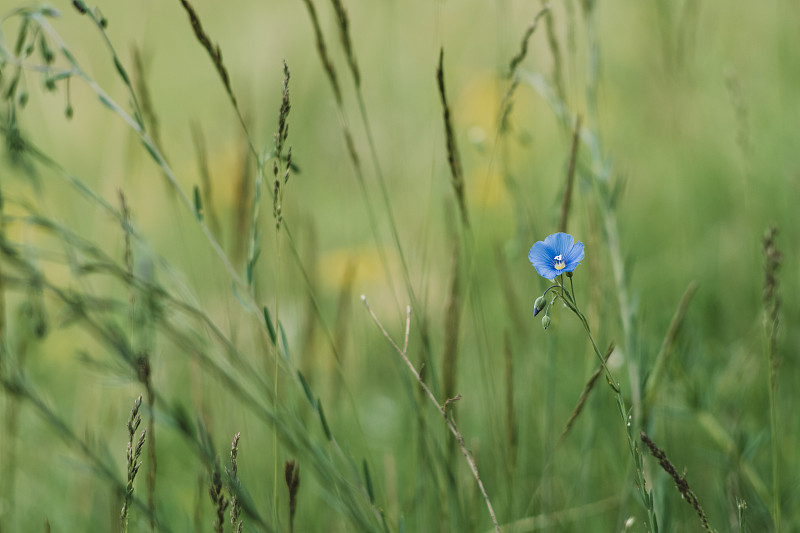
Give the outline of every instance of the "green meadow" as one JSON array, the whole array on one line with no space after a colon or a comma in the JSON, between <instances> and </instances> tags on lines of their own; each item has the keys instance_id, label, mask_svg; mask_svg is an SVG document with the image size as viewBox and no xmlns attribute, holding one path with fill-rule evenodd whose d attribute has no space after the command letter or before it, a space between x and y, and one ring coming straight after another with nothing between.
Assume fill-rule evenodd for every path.
<instances>
[{"instance_id":1,"label":"green meadow","mask_svg":"<svg viewBox=\"0 0 800 533\"><path fill-rule=\"evenodd\" d=\"M800 5L792 2L603 1L231 0L60 1L53 4L0 2L0 532L516 532L787 532L800 530L799 308L791 302L798 290L800 69ZM558 232L569 233L585 250L579 265L548 252L560 274L551 282L527 258L532 245Z\"/></svg>"}]
</instances>

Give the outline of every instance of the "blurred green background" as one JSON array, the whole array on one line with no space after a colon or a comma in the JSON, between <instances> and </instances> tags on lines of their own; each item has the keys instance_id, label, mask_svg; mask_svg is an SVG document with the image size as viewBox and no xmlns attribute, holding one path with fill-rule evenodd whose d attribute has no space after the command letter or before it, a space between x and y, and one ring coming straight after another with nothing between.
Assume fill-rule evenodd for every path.
<instances>
[{"instance_id":1,"label":"blurred green background","mask_svg":"<svg viewBox=\"0 0 800 533\"><path fill-rule=\"evenodd\" d=\"M344 99L338 107L318 54L306 2L196 0L193 5L205 31L219 47L254 148L269 153L277 127L284 60L291 71L288 144L296 167L284 189L282 239L277 240L271 202L272 163L267 164L259 218L260 255L254 273L253 302L280 314L289 354L278 375L280 404L304 437L351 482L353 499L383 518L368 527L354 521L339 487L333 490L304 447L280 441L278 461L296 458L302 471L295 531L387 530L393 531L490 531L492 523L463 456L452 448L444 423L363 307L362 293L398 343L402 339L406 305L413 305L408 354L440 395L445 374L452 373L460 399L452 408L504 531L618 531L634 516L632 531L645 531L645 515L633 485L632 462L611 392L602 377L570 434L555 445L597 361L576 318L560 307L546 333L532 314L533 302L547 286L526 259L530 245L557 230L573 135L530 81L535 75L563 98L570 117L579 116L597 151L581 143L568 230L586 245L586 257L574 275L575 291L599 344L618 346L610 362L630 406L632 389L645 386L681 297L692 281L697 284L644 427L690 483L716 531L772 531L773 499L779 500L784 531L800 529L800 463L796 409L798 310L791 299L800 284L796 254L800 165L797 158L800 4L779 0L770 3L555 1L531 37L505 128L499 127L511 60L542 4L516 1L350 1L345 4L369 130L365 126L331 3L313 3ZM96 245L122 266L126 247L121 223L28 152L10 149L13 130L119 210L118 190L124 191L139 239L133 239L134 271L205 312L266 382L272 382L275 356L260 312L252 312L197 224L129 125L76 76L48 92L43 74L27 68L10 90L17 68L13 54L22 19L14 0L2 0L4 131L7 148L0 167L5 237L54 284L76 294L113 299L116 305L90 312L137 337L124 306L133 293L120 279L76 272L74 246L18 216L34 211ZM202 134L211 188L203 189L205 219L241 277L245 276L257 162L214 65L197 40L180 1L99 2L108 36L142 103L144 80L165 157L185 194L204 186L194 132ZM261 516L276 530L289 531L288 498L281 474L277 510L273 510L273 430L218 375L192 359L193 349L156 328L149 339L157 454L155 498L160 530L212 530L208 466L178 426L176 411L206 428L224 464L234 433L241 432L239 474ZM47 405L125 481L126 418L134 399L145 391L132 370L59 299L24 276L6 254L4 258L4 377L23 375ZM63 433L7 385L2 396L0 531L75 531L117 530L122 497ZM48 20L83 70L127 113L133 104L101 32L69 2L59 2L60 17ZM778 226L780 323L777 347L778 494L773 489L762 238L769 226ZM644 459L661 531L699 531L699 520L652 457ZM435 77L440 47L471 225L461 226L448 164L441 104ZM208 344L212 358L246 381L205 326L165 305L148 322L156 325L167 316ZM297 377L298 369L322 405L336 443L330 442ZM453 313L459 315L456 367L442 367ZM351 132L364 180L361 189L342 128ZM149 531L146 509L132 509L131 531ZM390 203L385 205L369 142L373 142ZM45 317L47 336L35 339L30 318ZM22 63L40 66L38 37L29 37L35 51ZM135 492L146 501L146 456ZM368 464L375 505L367 497L363 464ZM69 65L48 33L61 69ZM744 528L738 515L738 500L747 501ZM607 189L618 193L612 206L602 196ZM263 529L247 517L245 529ZM75 116L65 118L68 97ZM267 406L270 394L254 390Z\"/></svg>"}]
</instances>

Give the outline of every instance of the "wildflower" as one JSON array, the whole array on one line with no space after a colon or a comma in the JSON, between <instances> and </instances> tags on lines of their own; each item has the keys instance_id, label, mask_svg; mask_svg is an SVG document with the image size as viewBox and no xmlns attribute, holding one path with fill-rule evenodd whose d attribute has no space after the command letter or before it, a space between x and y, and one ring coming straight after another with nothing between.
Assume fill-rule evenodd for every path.
<instances>
[{"instance_id":1,"label":"wildflower","mask_svg":"<svg viewBox=\"0 0 800 533\"><path fill-rule=\"evenodd\" d=\"M528 258L535 268L538 274L547 279L552 280L562 274L572 272L584 257L584 246L582 242L574 242L574 238L570 235L565 233L550 234L544 241L537 241L530 250Z\"/></svg>"}]
</instances>

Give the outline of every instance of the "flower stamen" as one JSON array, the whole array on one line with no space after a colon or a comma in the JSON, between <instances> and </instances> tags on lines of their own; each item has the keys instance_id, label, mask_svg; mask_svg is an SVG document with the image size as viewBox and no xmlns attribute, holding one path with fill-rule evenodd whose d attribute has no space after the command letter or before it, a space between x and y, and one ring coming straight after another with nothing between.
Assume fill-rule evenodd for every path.
<instances>
[{"instance_id":1,"label":"flower stamen","mask_svg":"<svg viewBox=\"0 0 800 533\"><path fill-rule=\"evenodd\" d=\"M559 271L565 268L566 265L564 261L563 256L564 255L560 254L554 257L554 268Z\"/></svg>"}]
</instances>

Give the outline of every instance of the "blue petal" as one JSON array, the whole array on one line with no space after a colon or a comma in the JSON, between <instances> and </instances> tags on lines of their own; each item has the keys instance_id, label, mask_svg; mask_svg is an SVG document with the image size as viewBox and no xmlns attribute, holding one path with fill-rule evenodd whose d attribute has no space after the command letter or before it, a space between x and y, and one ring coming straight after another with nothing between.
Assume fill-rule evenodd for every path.
<instances>
[{"instance_id":1,"label":"blue petal","mask_svg":"<svg viewBox=\"0 0 800 533\"><path fill-rule=\"evenodd\" d=\"M584 246L582 242L576 242L569 250L564 253L564 260L566 264L564 271L569 272L574 270L584 258Z\"/></svg>"},{"instance_id":2,"label":"blue petal","mask_svg":"<svg viewBox=\"0 0 800 533\"><path fill-rule=\"evenodd\" d=\"M537 263L547 263L553 261L551 256L552 250L548 247L541 241L537 241L532 247L529 253L528 259L535 267Z\"/></svg>"},{"instance_id":3,"label":"blue petal","mask_svg":"<svg viewBox=\"0 0 800 533\"><path fill-rule=\"evenodd\" d=\"M545 242L538 241L531 248L528 258L535 268L538 274L547 279L553 279L558 276L558 272L553 267L554 250L547 246Z\"/></svg>"},{"instance_id":4,"label":"blue petal","mask_svg":"<svg viewBox=\"0 0 800 533\"><path fill-rule=\"evenodd\" d=\"M551 250L555 252L551 258L551 261L555 256L566 254L572 247L575 239L567 233L560 232L552 234L545 238L544 244L548 246Z\"/></svg>"}]
</instances>

